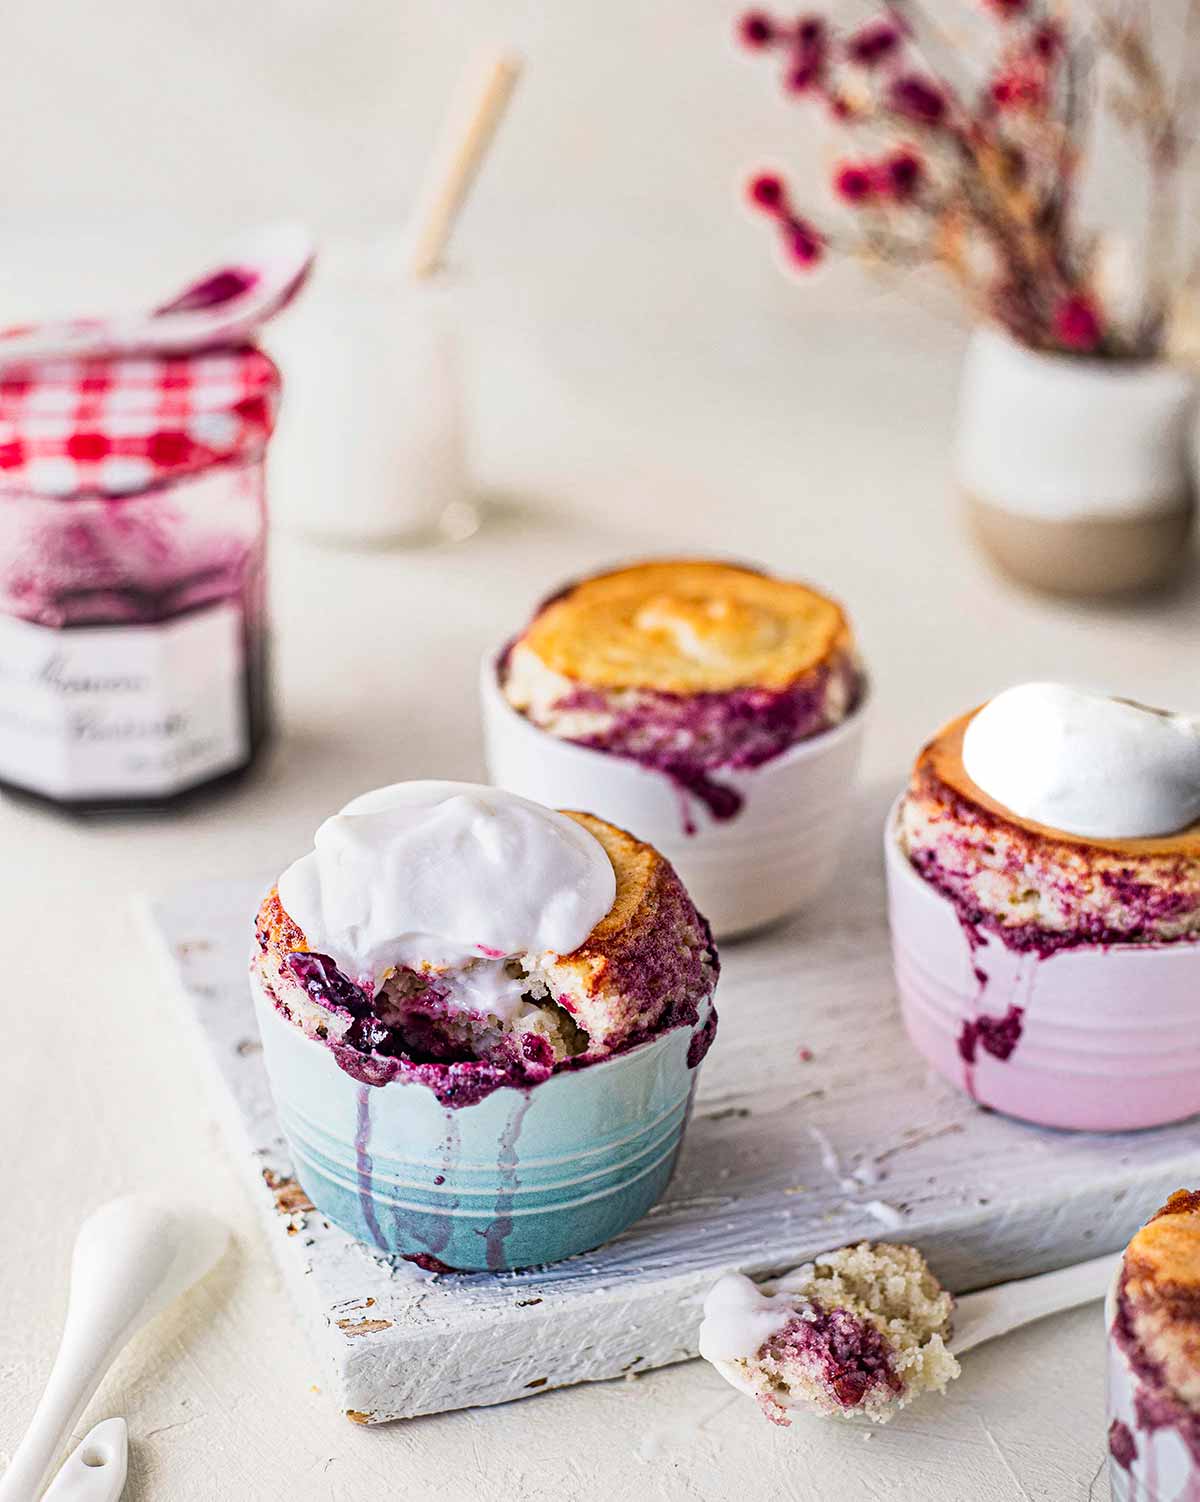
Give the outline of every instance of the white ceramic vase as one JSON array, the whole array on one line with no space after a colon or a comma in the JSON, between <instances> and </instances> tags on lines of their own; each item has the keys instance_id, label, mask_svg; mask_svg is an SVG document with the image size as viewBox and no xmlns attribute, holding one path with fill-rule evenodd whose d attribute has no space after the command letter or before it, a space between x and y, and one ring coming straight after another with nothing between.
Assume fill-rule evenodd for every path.
<instances>
[{"instance_id":1,"label":"white ceramic vase","mask_svg":"<svg viewBox=\"0 0 1200 1502\"><path fill-rule=\"evenodd\" d=\"M1148 589L1166 579L1179 566L1194 518L1191 441L1198 386L1192 374L1163 362L1118 362L1031 350L991 327L974 333L964 366L959 417L957 471L978 540L1000 568L1026 584L1056 593L1089 596Z\"/></svg>"}]
</instances>

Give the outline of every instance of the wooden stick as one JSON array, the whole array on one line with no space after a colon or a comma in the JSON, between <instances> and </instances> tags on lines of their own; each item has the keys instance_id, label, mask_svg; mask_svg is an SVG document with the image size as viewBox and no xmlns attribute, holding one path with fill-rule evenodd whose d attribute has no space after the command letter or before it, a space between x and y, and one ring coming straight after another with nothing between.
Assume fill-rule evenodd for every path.
<instances>
[{"instance_id":1,"label":"wooden stick","mask_svg":"<svg viewBox=\"0 0 1200 1502\"><path fill-rule=\"evenodd\" d=\"M410 269L415 278L430 276L440 265L456 220L509 101L521 69L520 59L510 53L487 57L485 64L470 71L479 75L469 89L470 106L462 113L454 110L434 159L414 217L415 227Z\"/></svg>"}]
</instances>

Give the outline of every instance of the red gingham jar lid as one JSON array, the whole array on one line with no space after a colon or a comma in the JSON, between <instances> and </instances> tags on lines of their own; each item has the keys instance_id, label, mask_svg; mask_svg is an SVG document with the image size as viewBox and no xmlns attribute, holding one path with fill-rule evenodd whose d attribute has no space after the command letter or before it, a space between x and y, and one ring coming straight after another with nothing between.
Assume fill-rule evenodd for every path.
<instances>
[{"instance_id":1,"label":"red gingham jar lid","mask_svg":"<svg viewBox=\"0 0 1200 1502\"><path fill-rule=\"evenodd\" d=\"M260 455L273 429L280 395L280 374L271 359L255 346L244 346L165 354L118 354L38 360L0 367L0 491L67 500L79 496L124 496L170 483L215 465L245 463Z\"/></svg>"}]
</instances>

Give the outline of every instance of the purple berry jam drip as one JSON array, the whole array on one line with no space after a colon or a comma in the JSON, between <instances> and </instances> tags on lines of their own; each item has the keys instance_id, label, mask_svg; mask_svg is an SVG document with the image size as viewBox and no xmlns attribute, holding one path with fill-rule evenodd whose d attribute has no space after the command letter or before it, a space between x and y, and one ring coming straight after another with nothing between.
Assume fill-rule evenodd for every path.
<instances>
[{"instance_id":1,"label":"purple berry jam drip","mask_svg":"<svg viewBox=\"0 0 1200 1502\"><path fill-rule=\"evenodd\" d=\"M513 1211L516 1193L520 1186L517 1146L525 1118L532 1101L532 1092L526 1091L513 1105L501 1135L497 1165L500 1181L500 1187L495 1204L495 1218L483 1233L487 1266L490 1271L502 1271L508 1264L506 1243L514 1227Z\"/></svg>"},{"instance_id":2,"label":"purple berry jam drip","mask_svg":"<svg viewBox=\"0 0 1200 1502\"><path fill-rule=\"evenodd\" d=\"M881 1388L894 1397L902 1394L904 1383L893 1367L889 1344L874 1325L841 1308L822 1310L813 1305L804 1317L794 1318L760 1348L760 1357L769 1356L781 1363L793 1363L825 1388L834 1401L846 1412L859 1408L873 1391ZM777 1402L768 1394L759 1399L765 1415L777 1424L789 1422Z\"/></svg>"},{"instance_id":3,"label":"purple berry jam drip","mask_svg":"<svg viewBox=\"0 0 1200 1502\"><path fill-rule=\"evenodd\" d=\"M1110 1455L1123 1470L1130 1471L1134 1462L1139 1457L1136 1441L1128 1425L1118 1419L1114 1419L1110 1425L1108 1433L1108 1447Z\"/></svg>"},{"instance_id":4,"label":"purple berry jam drip","mask_svg":"<svg viewBox=\"0 0 1200 1502\"><path fill-rule=\"evenodd\" d=\"M579 738L577 743L602 752L620 756L665 776L684 794L701 802L717 822L732 820L741 811L745 798L736 788L712 775L718 771L750 771L771 761L802 740L829 728L826 707L830 672L822 667L800 687L779 692L755 688L683 696L664 693L639 693L633 704L615 705L603 694L583 687L560 699L554 706L557 711L589 710L613 714L612 723L602 732Z\"/></svg>"},{"instance_id":5,"label":"purple berry jam drip","mask_svg":"<svg viewBox=\"0 0 1200 1502\"><path fill-rule=\"evenodd\" d=\"M974 1065L977 1059L977 1049L981 1047L987 1053L1001 1062L1008 1061L1022 1037L1024 1008L1013 1004L1001 1018L982 1015L963 1023L957 1042L959 1053L965 1064Z\"/></svg>"},{"instance_id":6,"label":"purple berry jam drip","mask_svg":"<svg viewBox=\"0 0 1200 1502\"><path fill-rule=\"evenodd\" d=\"M963 1021L957 1040L957 1047L964 1066L964 1087L973 1100L978 1100L975 1078L975 1069L979 1048L1002 1063L1010 1059L1022 1036L1025 1008L1012 1004L1002 1018L983 1015Z\"/></svg>"},{"instance_id":7,"label":"purple berry jam drip","mask_svg":"<svg viewBox=\"0 0 1200 1502\"><path fill-rule=\"evenodd\" d=\"M386 1251L387 1243L377 1218L373 1188L373 1162L370 1152L370 1091L364 1084L357 1093L357 1108L354 1144L359 1203L364 1222L375 1245Z\"/></svg>"},{"instance_id":8,"label":"purple berry jam drip","mask_svg":"<svg viewBox=\"0 0 1200 1502\"><path fill-rule=\"evenodd\" d=\"M454 1274L461 1271L448 1265L432 1254L426 1253L413 1253L411 1254L401 1254L400 1260L408 1262L427 1272L435 1274Z\"/></svg>"},{"instance_id":9,"label":"purple berry jam drip","mask_svg":"<svg viewBox=\"0 0 1200 1502\"><path fill-rule=\"evenodd\" d=\"M429 1271L447 1272L453 1270L440 1258L453 1237L454 1215L461 1203L461 1197L455 1193L438 1194L458 1165L461 1147L461 1134L456 1113L448 1108L445 1112L446 1132L438 1148L438 1171L432 1178L434 1193L427 1197L432 1208L421 1210L410 1204L396 1202L390 1207L392 1227L392 1248L397 1249L417 1243L426 1250L416 1252L396 1252L399 1256Z\"/></svg>"},{"instance_id":10,"label":"purple berry jam drip","mask_svg":"<svg viewBox=\"0 0 1200 1502\"><path fill-rule=\"evenodd\" d=\"M611 717L604 731L572 738L572 743L629 760L665 776L684 797L684 832L690 836L698 832L685 800L696 799L718 823L734 819L744 806L744 794L713 773L753 770L776 758L798 743L831 728L827 706L832 670L822 665L799 684L783 691L754 688L683 695L647 690L616 697L582 684L554 702L555 712L593 712ZM849 664L838 668L852 677L848 714L858 707L863 687L861 676ZM497 658L497 676L503 686L512 649L511 642Z\"/></svg>"},{"instance_id":11,"label":"purple berry jam drip","mask_svg":"<svg viewBox=\"0 0 1200 1502\"><path fill-rule=\"evenodd\" d=\"M957 1049L964 1066L964 1089L973 1100L978 1100L975 1077L975 1069L980 1049L1002 1063L1010 1059L1022 1037L1026 1007L1011 1003L1004 1015L999 1017L978 1012L976 1016L963 1020L956 1041ZM982 1006L985 993L992 979L977 956L986 951L989 941L989 933L956 906L956 914L967 944L969 961L977 985L976 1006ZM1027 951L1018 964L1022 972L1026 963Z\"/></svg>"}]
</instances>

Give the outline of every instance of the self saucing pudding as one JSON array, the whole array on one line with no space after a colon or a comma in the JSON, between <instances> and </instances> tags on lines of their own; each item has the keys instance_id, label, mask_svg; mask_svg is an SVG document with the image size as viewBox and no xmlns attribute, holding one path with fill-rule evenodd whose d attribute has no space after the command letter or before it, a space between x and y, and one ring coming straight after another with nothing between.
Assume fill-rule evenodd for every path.
<instances>
[{"instance_id":1,"label":"self saucing pudding","mask_svg":"<svg viewBox=\"0 0 1200 1502\"><path fill-rule=\"evenodd\" d=\"M739 1273L728 1274L715 1285L706 1301L699 1350L732 1384L754 1396L766 1417L779 1426L788 1426L790 1410L808 1409L830 1417L861 1417L884 1423L922 1391L942 1391L960 1370L948 1348L954 1299L940 1285L918 1250L906 1244L863 1243L823 1255L761 1288Z\"/></svg>"},{"instance_id":2,"label":"self saucing pudding","mask_svg":"<svg viewBox=\"0 0 1200 1502\"><path fill-rule=\"evenodd\" d=\"M1189 1497L1200 1493L1200 1191L1178 1190L1133 1238L1126 1251L1118 1278L1111 1334L1109 1452L1125 1477L1113 1472L1114 1488L1132 1476L1148 1488L1138 1496ZM1154 1472L1163 1491L1154 1490Z\"/></svg>"},{"instance_id":3,"label":"self saucing pudding","mask_svg":"<svg viewBox=\"0 0 1200 1502\"><path fill-rule=\"evenodd\" d=\"M372 1087L400 1081L425 1085L443 1106L472 1106L503 1085L527 1090L559 1072L593 1065L674 1028L695 1027L688 1062L698 1064L716 1029L710 999L719 970L709 930L672 868L653 848L588 813L557 814L495 789L437 783L408 783L357 798L318 832L314 854L297 863L266 896L258 913L253 971L275 1009L309 1038L326 1045L343 1072Z\"/></svg>"},{"instance_id":4,"label":"self saucing pudding","mask_svg":"<svg viewBox=\"0 0 1200 1502\"><path fill-rule=\"evenodd\" d=\"M838 604L807 586L729 563L693 560L659 560L635 564L572 583L547 600L503 654L497 672L507 702L539 728L559 738L660 771L686 793L699 798L717 820L731 818L739 811L743 797L721 774L761 767L798 743L836 727L852 713L862 697L863 679L852 631Z\"/></svg>"},{"instance_id":5,"label":"self saucing pudding","mask_svg":"<svg viewBox=\"0 0 1200 1502\"><path fill-rule=\"evenodd\" d=\"M1161 944L1200 936L1200 745L1191 722L1129 703L1045 684L1016 688L946 726L920 753L898 814L897 839L916 871L954 903L964 923L992 931L1010 948L1047 954L1082 945Z\"/></svg>"},{"instance_id":6,"label":"self saucing pudding","mask_svg":"<svg viewBox=\"0 0 1200 1502\"><path fill-rule=\"evenodd\" d=\"M887 830L885 856L896 983L909 1036L933 1067L984 1106L1050 1127L1121 1132L1183 1119L1200 1110L1200 1031L1196 1027L1200 955L1200 731L1193 719L1048 682L1008 689L977 710L948 724L923 750Z\"/></svg>"}]
</instances>

